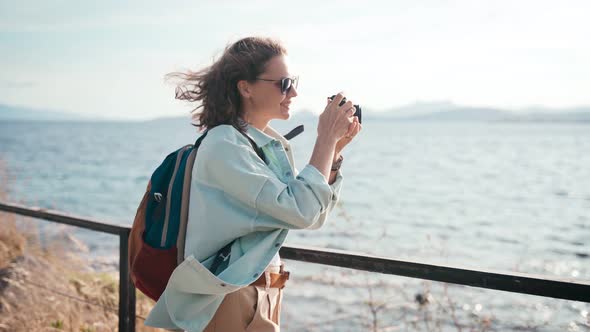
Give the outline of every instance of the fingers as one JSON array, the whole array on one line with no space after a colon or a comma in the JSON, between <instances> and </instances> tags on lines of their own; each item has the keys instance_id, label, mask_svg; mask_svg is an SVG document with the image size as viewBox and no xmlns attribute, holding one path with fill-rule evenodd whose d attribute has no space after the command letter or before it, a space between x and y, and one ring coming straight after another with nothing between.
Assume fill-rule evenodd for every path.
<instances>
[{"instance_id":1,"label":"fingers","mask_svg":"<svg viewBox=\"0 0 590 332\"><path fill-rule=\"evenodd\" d=\"M339 105L341 101L345 98L343 94L343 92L339 92L333 99L331 103L335 105Z\"/></svg>"},{"instance_id":2,"label":"fingers","mask_svg":"<svg viewBox=\"0 0 590 332\"><path fill-rule=\"evenodd\" d=\"M356 116L354 116L354 120L353 120L352 124L354 124L354 126L351 133L350 134L351 137L354 137L361 131L362 127L362 126L358 120L358 117Z\"/></svg>"},{"instance_id":3,"label":"fingers","mask_svg":"<svg viewBox=\"0 0 590 332\"><path fill-rule=\"evenodd\" d=\"M354 134L352 135L355 135L359 133L362 129L362 123L361 125L359 121L358 123L358 118L355 117L356 123L357 124L355 130Z\"/></svg>"},{"instance_id":4,"label":"fingers","mask_svg":"<svg viewBox=\"0 0 590 332\"><path fill-rule=\"evenodd\" d=\"M349 101L346 101L343 105L338 108L344 110L346 110L347 111L352 108L354 109L352 101L348 100Z\"/></svg>"},{"instance_id":5,"label":"fingers","mask_svg":"<svg viewBox=\"0 0 590 332\"><path fill-rule=\"evenodd\" d=\"M355 125L354 121L349 124L348 130L345 136L348 137L349 137L354 134L355 129Z\"/></svg>"},{"instance_id":6,"label":"fingers","mask_svg":"<svg viewBox=\"0 0 590 332\"><path fill-rule=\"evenodd\" d=\"M359 132L359 128L360 124L357 117L354 117L354 119L353 123L355 124L354 129L352 134L353 136L357 134Z\"/></svg>"},{"instance_id":7,"label":"fingers","mask_svg":"<svg viewBox=\"0 0 590 332\"><path fill-rule=\"evenodd\" d=\"M354 105L346 112L350 112L351 116L355 116L354 115L356 112L356 107L355 109Z\"/></svg>"},{"instance_id":8,"label":"fingers","mask_svg":"<svg viewBox=\"0 0 590 332\"><path fill-rule=\"evenodd\" d=\"M327 99L327 108L331 106L332 105L337 105L334 107L330 107L333 109L345 110L347 111L351 108L353 107L353 102L349 100L346 101L342 106L338 106L342 100L346 98L343 93L344 92L339 92L331 101L329 97Z\"/></svg>"},{"instance_id":9,"label":"fingers","mask_svg":"<svg viewBox=\"0 0 590 332\"><path fill-rule=\"evenodd\" d=\"M355 116L350 124L347 132L345 136L348 138L351 138L355 136L360 130L361 126L359 122L358 121L358 117Z\"/></svg>"}]
</instances>

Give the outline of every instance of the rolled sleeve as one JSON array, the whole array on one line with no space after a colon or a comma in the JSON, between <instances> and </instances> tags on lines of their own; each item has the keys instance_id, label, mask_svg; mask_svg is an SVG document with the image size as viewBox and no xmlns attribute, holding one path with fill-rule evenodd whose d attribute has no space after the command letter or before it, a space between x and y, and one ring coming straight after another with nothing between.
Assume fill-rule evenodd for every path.
<instances>
[{"instance_id":1,"label":"rolled sleeve","mask_svg":"<svg viewBox=\"0 0 590 332\"><path fill-rule=\"evenodd\" d=\"M331 186L329 185L324 176L317 168L310 164L307 164L304 168L296 177L297 180L300 180L309 185L310 188L318 200L321 204L321 211L322 213L327 209L333 194Z\"/></svg>"},{"instance_id":2,"label":"rolled sleeve","mask_svg":"<svg viewBox=\"0 0 590 332\"><path fill-rule=\"evenodd\" d=\"M343 177L341 171L339 170L336 175L335 181L330 185L331 193L331 197L328 205L326 209L322 213L314 224L310 225L307 229L317 229L323 226L327 220L329 213L332 211L339 201L341 188L342 187Z\"/></svg>"}]
</instances>

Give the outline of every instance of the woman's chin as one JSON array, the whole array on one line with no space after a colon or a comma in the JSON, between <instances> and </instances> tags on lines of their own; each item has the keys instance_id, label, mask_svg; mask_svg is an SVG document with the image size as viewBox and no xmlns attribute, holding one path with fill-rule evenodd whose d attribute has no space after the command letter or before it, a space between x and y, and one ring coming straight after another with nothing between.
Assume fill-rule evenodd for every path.
<instances>
[{"instance_id":1,"label":"woman's chin","mask_svg":"<svg viewBox=\"0 0 590 332\"><path fill-rule=\"evenodd\" d=\"M283 119L289 119L291 115L290 110L289 108L281 107L281 115Z\"/></svg>"}]
</instances>

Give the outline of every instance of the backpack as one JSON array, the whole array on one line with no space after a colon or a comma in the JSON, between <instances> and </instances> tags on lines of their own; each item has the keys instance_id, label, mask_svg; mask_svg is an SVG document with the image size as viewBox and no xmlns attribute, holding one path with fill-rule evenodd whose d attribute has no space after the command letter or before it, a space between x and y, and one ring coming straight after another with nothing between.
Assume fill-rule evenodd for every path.
<instances>
[{"instance_id":1,"label":"backpack","mask_svg":"<svg viewBox=\"0 0 590 332\"><path fill-rule=\"evenodd\" d=\"M136 288L155 301L157 301L165 289L172 272L184 259L184 252L190 195L190 187L194 162L201 142L207 135L208 129L196 140L195 144L189 144L169 154L153 173L137 210L128 240L129 256L129 269L131 278ZM228 262L233 240L218 251L210 269L214 274L222 265ZM259 157L264 161L264 154L251 137L244 133ZM283 137L289 139L304 131L301 124Z\"/></svg>"}]
</instances>

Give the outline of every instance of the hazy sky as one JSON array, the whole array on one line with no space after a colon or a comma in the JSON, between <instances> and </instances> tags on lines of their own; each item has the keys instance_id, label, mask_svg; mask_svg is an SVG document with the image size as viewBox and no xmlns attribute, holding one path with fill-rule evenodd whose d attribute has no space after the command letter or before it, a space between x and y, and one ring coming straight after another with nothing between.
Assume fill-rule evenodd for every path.
<instances>
[{"instance_id":1,"label":"hazy sky","mask_svg":"<svg viewBox=\"0 0 590 332\"><path fill-rule=\"evenodd\" d=\"M342 89L354 102L376 111L420 101L448 101L475 106L494 106L516 109L534 105L565 107L590 104L590 1L493 0L487 1L337 1L95 1L14 1L0 0L0 103L112 117L137 119L186 114L191 107L173 99L174 87L164 82L163 77L166 73L187 68L196 69L211 63L227 44L251 34L280 38L289 50L293 73L300 76L299 94L293 105L295 109L306 108L318 113L324 108L325 97Z\"/></svg>"}]
</instances>

